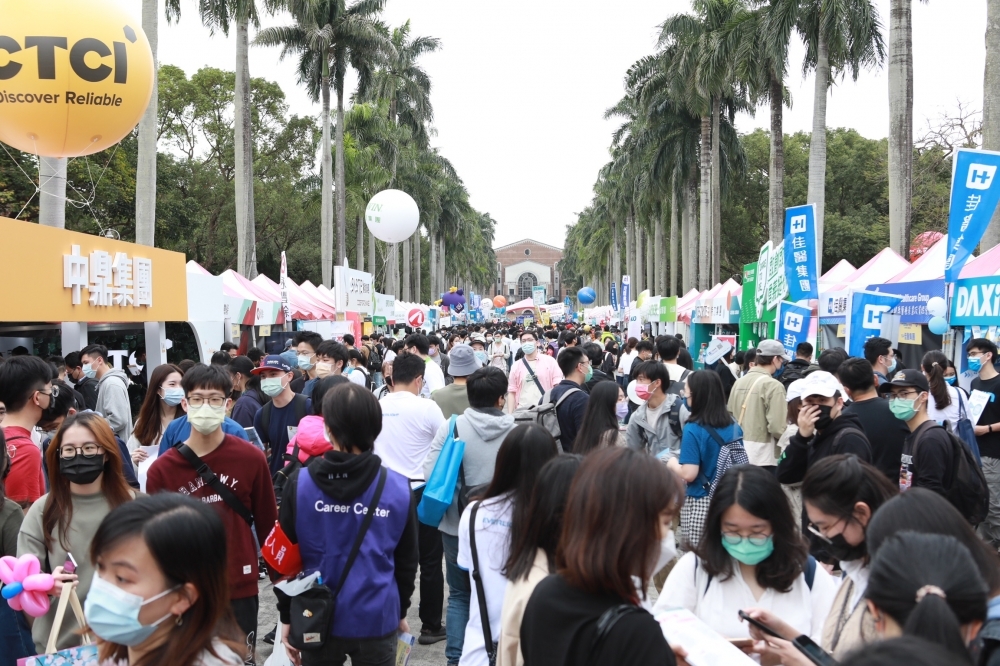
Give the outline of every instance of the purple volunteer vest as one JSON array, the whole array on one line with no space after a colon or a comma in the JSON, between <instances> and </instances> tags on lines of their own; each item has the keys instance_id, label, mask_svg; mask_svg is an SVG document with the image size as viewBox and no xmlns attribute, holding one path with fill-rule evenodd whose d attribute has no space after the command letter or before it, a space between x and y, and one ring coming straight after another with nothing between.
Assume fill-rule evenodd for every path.
<instances>
[{"instance_id":1,"label":"purple volunteer vest","mask_svg":"<svg viewBox=\"0 0 1000 666\"><path fill-rule=\"evenodd\" d=\"M397 473L387 469L386 483L374 517L356 559L338 596L330 634L339 638L359 639L383 637L395 631L400 621L400 602L395 577L394 553L407 522L411 493L408 481ZM324 583L333 588L339 580L364 516L365 509L371 502L378 480L378 474L362 495L343 503L331 499L315 483L305 467L298 476L296 518L296 527L304 573L320 571Z\"/></svg>"}]
</instances>

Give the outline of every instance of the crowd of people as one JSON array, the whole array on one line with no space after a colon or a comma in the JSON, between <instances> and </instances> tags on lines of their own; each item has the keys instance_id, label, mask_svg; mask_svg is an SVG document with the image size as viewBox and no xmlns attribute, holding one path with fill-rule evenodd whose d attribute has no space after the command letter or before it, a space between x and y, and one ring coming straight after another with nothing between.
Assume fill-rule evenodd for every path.
<instances>
[{"instance_id":1,"label":"crowd of people","mask_svg":"<svg viewBox=\"0 0 1000 666\"><path fill-rule=\"evenodd\" d=\"M281 644L293 665L395 665L399 632L412 633L422 646L442 642L447 665L682 664L688 655L682 640L669 644L656 615L681 607L761 664L1000 664L1000 401L990 400L975 424L951 359L933 350L911 369L883 337L868 340L862 358L802 343L792 356L774 339L740 352L723 342L697 370L681 336L623 338L617 328L557 325L538 328L489 324L443 330L325 340L316 332L298 331L280 354L226 345L205 364L188 361L151 368L142 404L132 405L129 375L113 367L106 348L96 344L51 360L22 353L0 362L0 556L33 555L54 580L53 601L70 585L84 606L82 624L70 613L56 626L56 606L34 619L0 601L0 666L46 650L51 634L58 650L79 645L85 632L98 639L101 661L146 666L232 666L255 663L257 638ZM966 344L974 391L1000 393L996 343L977 337ZM276 604L280 624L259 628L260 604ZM408 611L417 588L419 627L409 627ZM259 592L269 576L275 594Z\"/></svg>"}]
</instances>

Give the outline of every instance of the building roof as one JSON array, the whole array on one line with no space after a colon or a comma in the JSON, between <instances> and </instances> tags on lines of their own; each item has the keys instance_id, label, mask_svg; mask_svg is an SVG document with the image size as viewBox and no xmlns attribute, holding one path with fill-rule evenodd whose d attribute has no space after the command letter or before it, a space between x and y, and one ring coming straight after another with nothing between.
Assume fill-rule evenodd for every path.
<instances>
[{"instance_id":1,"label":"building roof","mask_svg":"<svg viewBox=\"0 0 1000 666\"><path fill-rule=\"evenodd\" d=\"M523 239L513 243L493 248L495 253L510 248L523 244L528 243L549 248L563 253L563 248L561 248L550 245L531 239Z\"/></svg>"}]
</instances>

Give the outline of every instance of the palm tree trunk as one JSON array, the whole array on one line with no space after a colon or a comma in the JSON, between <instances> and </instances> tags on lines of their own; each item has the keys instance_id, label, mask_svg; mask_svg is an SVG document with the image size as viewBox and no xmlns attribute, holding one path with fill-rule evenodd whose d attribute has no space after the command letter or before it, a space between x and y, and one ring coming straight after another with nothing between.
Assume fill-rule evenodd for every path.
<instances>
[{"instance_id":1,"label":"palm tree trunk","mask_svg":"<svg viewBox=\"0 0 1000 666\"><path fill-rule=\"evenodd\" d=\"M412 299L411 288L411 272L412 268L411 259L411 244L409 238L401 243L403 253L402 282L402 289L403 299L407 301L414 301L418 299Z\"/></svg>"},{"instance_id":2,"label":"palm tree trunk","mask_svg":"<svg viewBox=\"0 0 1000 666\"><path fill-rule=\"evenodd\" d=\"M440 291L444 292L450 287L445 283L447 282L446 275L446 246L443 232L439 240L440 244L440 252L439 256L440 262L439 271L440 269ZM432 294L432 300L436 300L435 295Z\"/></svg>"},{"instance_id":3,"label":"palm tree trunk","mask_svg":"<svg viewBox=\"0 0 1000 666\"><path fill-rule=\"evenodd\" d=\"M392 270L394 290L392 294L396 295L401 293L400 268L400 244L395 242L392 246L392 251L391 255L392 259Z\"/></svg>"},{"instance_id":4,"label":"palm tree trunk","mask_svg":"<svg viewBox=\"0 0 1000 666\"><path fill-rule=\"evenodd\" d=\"M344 142L344 94L342 77L338 77L336 84L337 108L337 113L335 139L335 190L337 198L336 211L337 224L336 231L338 264L342 265L346 256L346 196Z\"/></svg>"},{"instance_id":5,"label":"palm tree trunk","mask_svg":"<svg viewBox=\"0 0 1000 666\"><path fill-rule=\"evenodd\" d=\"M39 204L39 221L41 225L59 228L65 228L66 188L66 173L68 158L58 158L39 156L39 187L40 191Z\"/></svg>"},{"instance_id":6,"label":"palm tree trunk","mask_svg":"<svg viewBox=\"0 0 1000 666\"><path fill-rule=\"evenodd\" d=\"M249 42L249 22L247 18L237 18L236 42L234 143L235 153L235 213L237 232L238 254L238 273L252 280L256 275L255 221L253 216L252 129L249 64L248 60Z\"/></svg>"},{"instance_id":7,"label":"palm tree trunk","mask_svg":"<svg viewBox=\"0 0 1000 666\"><path fill-rule=\"evenodd\" d=\"M323 283L328 288L332 288L333 268L333 242L334 238L333 215L333 159L331 141L330 93L330 82L328 69L321 81L322 109L322 157L321 168L322 172L321 213L321 262ZM359 257L359 271L362 263L363 239L358 243ZM363 217L359 219L359 224L363 224ZM359 234L363 234L363 230L359 226ZM341 124L338 117L338 129Z\"/></svg>"},{"instance_id":8,"label":"palm tree trunk","mask_svg":"<svg viewBox=\"0 0 1000 666\"><path fill-rule=\"evenodd\" d=\"M721 176L720 143L721 139L720 124L721 107L720 98L715 96L712 103L712 160L711 183L712 221L711 257L712 275L712 285L720 283L721 237Z\"/></svg>"},{"instance_id":9,"label":"palm tree trunk","mask_svg":"<svg viewBox=\"0 0 1000 666\"><path fill-rule=\"evenodd\" d=\"M807 203L815 203L815 216L817 251L820 267L822 267L825 202L825 179L827 155L826 120L828 94L831 72L829 60L829 51L826 35L821 28L818 40L817 51L817 62L814 95L814 110L812 122L812 132L809 157Z\"/></svg>"},{"instance_id":10,"label":"palm tree trunk","mask_svg":"<svg viewBox=\"0 0 1000 666\"><path fill-rule=\"evenodd\" d=\"M711 211L711 117L707 115L701 118L700 169L700 215L698 287L701 291L711 288L711 232L712 228Z\"/></svg>"},{"instance_id":11,"label":"palm tree trunk","mask_svg":"<svg viewBox=\"0 0 1000 666\"><path fill-rule=\"evenodd\" d=\"M984 86L983 129L983 149L1000 151L1000 0L987 0L986 48ZM995 213L992 221L981 243L981 252L1000 244L1000 213Z\"/></svg>"},{"instance_id":12,"label":"palm tree trunk","mask_svg":"<svg viewBox=\"0 0 1000 666\"><path fill-rule=\"evenodd\" d=\"M666 248L664 244L664 223L663 216L664 212L662 202L659 207L659 214L655 218L654 241L653 245L654 249L653 261L654 265L654 279L655 293L659 295L666 294L665 264L667 258L665 252Z\"/></svg>"},{"instance_id":13,"label":"palm tree trunk","mask_svg":"<svg viewBox=\"0 0 1000 666\"><path fill-rule=\"evenodd\" d=\"M678 275L678 250L679 204L678 199L679 193L677 185L677 178L675 173L672 178L671 197L671 207L669 240L670 250L669 283L666 293L669 297L677 295Z\"/></svg>"},{"instance_id":14,"label":"palm tree trunk","mask_svg":"<svg viewBox=\"0 0 1000 666\"><path fill-rule=\"evenodd\" d=\"M365 271L365 246L364 242L365 232L365 228L364 215L359 215L357 222L357 233L356 252L357 260L356 269L360 271ZM369 266L369 270L373 267Z\"/></svg>"},{"instance_id":15,"label":"palm tree trunk","mask_svg":"<svg viewBox=\"0 0 1000 666\"><path fill-rule=\"evenodd\" d=\"M634 225L631 213L626 214L626 255L625 274L630 275L630 281L634 274ZM628 304L622 304L622 307L626 307Z\"/></svg>"},{"instance_id":16,"label":"palm tree trunk","mask_svg":"<svg viewBox=\"0 0 1000 666\"><path fill-rule=\"evenodd\" d=\"M617 285L622 277L621 263L620 224L617 220L614 223L614 229L612 253L612 261L609 267L611 271L611 279L606 287L610 290L610 283L613 282Z\"/></svg>"},{"instance_id":17,"label":"palm tree trunk","mask_svg":"<svg viewBox=\"0 0 1000 666\"><path fill-rule=\"evenodd\" d=\"M377 271L376 256L377 248L375 239L369 230L367 234L368 247L367 248L368 259L367 264L368 271L374 275Z\"/></svg>"},{"instance_id":18,"label":"palm tree trunk","mask_svg":"<svg viewBox=\"0 0 1000 666\"><path fill-rule=\"evenodd\" d=\"M683 263L684 273L684 285L682 291L686 293L697 286L698 278L698 264L700 252L695 213L696 202L698 198L697 187L698 180L697 173L692 170L684 187L683 229L684 237L683 241L684 255Z\"/></svg>"},{"instance_id":19,"label":"palm tree trunk","mask_svg":"<svg viewBox=\"0 0 1000 666\"><path fill-rule=\"evenodd\" d=\"M141 245L154 246L155 236L156 176L158 113L158 69L156 60L158 40L158 4L156 0L142 0L142 28L145 33L153 55L153 84L151 97L139 125L137 166L136 173L136 242Z\"/></svg>"},{"instance_id":20,"label":"palm tree trunk","mask_svg":"<svg viewBox=\"0 0 1000 666\"><path fill-rule=\"evenodd\" d=\"M430 292L429 303L433 303L437 299L435 294L439 293L437 275L438 277L437 264L438 266L437 254L438 250L436 237L434 233L430 231L429 236L429 272Z\"/></svg>"},{"instance_id":21,"label":"palm tree trunk","mask_svg":"<svg viewBox=\"0 0 1000 666\"><path fill-rule=\"evenodd\" d=\"M632 278L632 292L633 298L637 296L639 292L645 288L644 271L644 239L645 233L641 226L636 221L634 234L635 244L635 272Z\"/></svg>"},{"instance_id":22,"label":"palm tree trunk","mask_svg":"<svg viewBox=\"0 0 1000 666\"><path fill-rule=\"evenodd\" d=\"M659 247L662 242L662 230L659 224L658 217L654 216L653 220L655 230L653 239L650 239L648 232L644 232L646 253L645 258L645 271L646 277L645 288L649 290L652 296L660 293L657 281L656 264L654 257L654 249ZM659 243L656 242L656 236L659 236ZM661 253L657 251L657 256Z\"/></svg>"},{"instance_id":23,"label":"palm tree trunk","mask_svg":"<svg viewBox=\"0 0 1000 666\"><path fill-rule=\"evenodd\" d=\"M889 140L889 201L890 247L907 260L909 255L912 183L913 123L912 119L913 99L913 78L911 0L891 0L889 47L890 56L888 72L890 117Z\"/></svg>"},{"instance_id":24,"label":"palm tree trunk","mask_svg":"<svg viewBox=\"0 0 1000 666\"><path fill-rule=\"evenodd\" d=\"M783 80L772 72L770 78L771 133L770 140L769 189L769 238L775 244L779 243L783 236L783 222L784 214L783 191L784 166L783 143Z\"/></svg>"},{"instance_id":25,"label":"palm tree trunk","mask_svg":"<svg viewBox=\"0 0 1000 666\"><path fill-rule=\"evenodd\" d=\"M413 253L414 272L413 277L414 281L413 296L413 301L418 303L422 301L422 290L421 279L422 275L421 256L421 237L419 224L417 230L413 237Z\"/></svg>"}]
</instances>

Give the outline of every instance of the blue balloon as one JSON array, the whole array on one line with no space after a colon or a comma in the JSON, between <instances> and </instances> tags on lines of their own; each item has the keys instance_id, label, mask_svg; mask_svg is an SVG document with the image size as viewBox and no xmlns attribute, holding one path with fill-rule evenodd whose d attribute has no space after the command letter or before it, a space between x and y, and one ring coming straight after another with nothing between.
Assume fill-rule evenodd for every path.
<instances>
[{"instance_id":1,"label":"blue balloon","mask_svg":"<svg viewBox=\"0 0 1000 666\"><path fill-rule=\"evenodd\" d=\"M929 320L928 326L931 332L937 335L944 335L949 329L949 325L947 320L943 317L934 317Z\"/></svg>"},{"instance_id":2,"label":"blue balloon","mask_svg":"<svg viewBox=\"0 0 1000 666\"><path fill-rule=\"evenodd\" d=\"M584 305L588 305L593 304L596 300L596 291L591 287L582 287L577 293L577 298L580 303Z\"/></svg>"}]
</instances>

